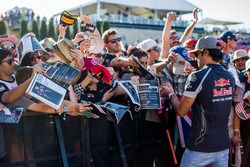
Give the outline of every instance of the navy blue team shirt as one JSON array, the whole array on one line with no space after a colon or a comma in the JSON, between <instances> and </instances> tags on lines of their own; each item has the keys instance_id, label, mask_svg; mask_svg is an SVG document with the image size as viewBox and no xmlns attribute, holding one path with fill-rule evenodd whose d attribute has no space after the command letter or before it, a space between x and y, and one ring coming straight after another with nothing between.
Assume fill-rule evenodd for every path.
<instances>
[{"instance_id":1,"label":"navy blue team shirt","mask_svg":"<svg viewBox=\"0 0 250 167\"><path fill-rule=\"evenodd\" d=\"M191 130L187 148L193 151L206 152L214 152L221 151L227 149L230 145L230 141L228 133L228 120L231 109L233 92L234 94L235 81L231 73L223 68L223 66L218 64L209 64L200 70L190 74L187 80L185 87L184 96L192 98L196 98L191 108L192 116L192 128Z\"/></svg>"}]
</instances>

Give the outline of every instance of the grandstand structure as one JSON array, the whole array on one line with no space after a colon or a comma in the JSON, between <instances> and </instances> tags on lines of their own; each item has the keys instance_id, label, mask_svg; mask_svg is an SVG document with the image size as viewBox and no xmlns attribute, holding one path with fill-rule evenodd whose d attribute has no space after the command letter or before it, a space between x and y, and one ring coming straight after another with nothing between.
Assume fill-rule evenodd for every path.
<instances>
[{"instance_id":1,"label":"grandstand structure","mask_svg":"<svg viewBox=\"0 0 250 167\"><path fill-rule=\"evenodd\" d=\"M109 21L110 27L115 28L119 31L121 35L124 34L123 38L124 37L127 42L138 41L142 40L146 38L161 39L161 34L165 23L166 17L167 12L174 11L180 16L178 20L173 23L173 28L179 31L184 31L189 23L190 22L182 19L181 15L191 13L196 6L184 0L177 0L173 1L169 0L156 0L158 1L150 0L139 1L129 0L90 0L82 4L72 8L64 9L73 14L84 15L88 15L93 21L100 20L105 20ZM194 33L202 33L205 29L197 27L194 31ZM57 13L54 17L59 17L61 13Z\"/></svg>"}]
</instances>

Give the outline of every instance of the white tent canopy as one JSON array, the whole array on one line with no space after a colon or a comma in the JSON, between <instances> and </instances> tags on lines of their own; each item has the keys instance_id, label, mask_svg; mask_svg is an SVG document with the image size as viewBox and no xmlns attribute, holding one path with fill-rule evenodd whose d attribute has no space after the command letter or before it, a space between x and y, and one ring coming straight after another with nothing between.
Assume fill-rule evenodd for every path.
<instances>
[{"instance_id":1,"label":"white tent canopy","mask_svg":"<svg viewBox=\"0 0 250 167\"><path fill-rule=\"evenodd\" d=\"M213 19L209 18L205 18L198 23L203 24L218 25L224 26L228 25L232 25L243 24L243 22L228 21L220 20Z\"/></svg>"}]
</instances>

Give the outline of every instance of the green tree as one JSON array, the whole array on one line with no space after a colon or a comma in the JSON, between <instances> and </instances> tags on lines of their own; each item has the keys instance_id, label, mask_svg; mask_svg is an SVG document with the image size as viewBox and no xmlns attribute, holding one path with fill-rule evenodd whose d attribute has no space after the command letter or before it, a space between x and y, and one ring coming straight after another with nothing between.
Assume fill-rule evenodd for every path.
<instances>
[{"instance_id":1,"label":"green tree","mask_svg":"<svg viewBox=\"0 0 250 167\"><path fill-rule=\"evenodd\" d=\"M48 36L54 39L55 39L55 31L54 22L54 18L50 18L49 23L49 29Z\"/></svg>"},{"instance_id":2,"label":"green tree","mask_svg":"<svg viewBox=\"0 0 250 167\"><path fill-rule=\"evenodd\" d=\"M73 38L74 38L76 34L77 34L79 30L78 29L78 22L76 21L73 26Z\"/></svg>"},{"instance_id":3,"label":"green tree","mask_svg":"<svg viewBox=\"0 0 250 167\"><path fill-rule=\"evenodd\" d=\"M71 39L70 28L69 26L66 30L65 37L65 38L70 39Z\"/></svg>"},{"instance_id":4,"label":"green tree","mask_svg":"<svg viewBox=\"0 0 250 167\"><path fill-rule=\"evenodd\" d=\"M102 21L96 21L96 27L101 35L102 35L102 31L103 33L102 28Z\"/></svg>"},{"instance_id":5,"label":"green tree","mask_svg":"<svg viewBox=\"0 0 250 167\"><path fill-rule=\"evenodd\" d=\"M43 39L47 37L47 26L46 21L44 18L41 23L40 34L40 39Z\"/></svg>"},{"instance_id":6,"label":"green tree","mask_svg":"<svg viewBox=\"0 0 250 167\"><path fill-rule=\"evenodd\" d=\"M103 29L102 33L109 29L110 29L109 22L107 21L103 21L102 26L102 31Z\"/></svg>"},{"instance_id":7,"label":"green tree","mask_svg":"<svg viewBox=\"0 0 250 167\"><path fill-rule=\"evenodd\" d=\"M0 20L0 35L8 33L7 32L7 30L6 25L4 21L5 20Z\"/></svg>"},{"instance_id":8,"label":"green tree","mask_svg":"<svg viewBox=\"0 0 250 167\"><path fill-rule=\"evenodd\" d=\"M36 20L33 20L32 23L32 31L35 35L36 33L36 37L39 41L40 40L39 36L39 32L38 25Z\"/></svg>"},{"instance_id":9,"label":"green tree","mask_svg":"<svg viewBox=\"0 0 250 167\"><path fill-rule=\"evenodd\" d=\"M26 34L28 33L27 22L27 21L23 19L22 21L21 19L21 26L20 33L20 37L21 37Z\"/></svg>"}]
</instances>

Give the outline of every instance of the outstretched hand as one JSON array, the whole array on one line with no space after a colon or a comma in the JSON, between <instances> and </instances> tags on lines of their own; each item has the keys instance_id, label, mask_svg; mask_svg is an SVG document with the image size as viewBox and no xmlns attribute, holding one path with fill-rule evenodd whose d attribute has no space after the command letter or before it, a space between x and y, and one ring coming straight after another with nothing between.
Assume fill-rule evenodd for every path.
<instances>
[{"instance_id":1,"label":"outstretched hand","mask_svg":"<svg viewBox=\"0 0 250 167\"><path fill-rule=\"evenodd\" d=\"M87 103L83 104L79 103L73 103L75 104L71 104L67 105L68 109L68 110L67 114L73 116L78 116L82 115L83 112L89 111L93 110L93 108L89 106L92 105Z\"/></svg>"},{"instance_id":2,"label":"outstretched hand","mask_svg":"<svg viewBox=\"0 0 250 167\"><path fill-rule=\"evenodd\" d=\"M170 12L168 12L166 18L167 16L167 20L170 21L176 21L177 17L178 17L176 13L172 11Z\"/></svg>"},{"instance_id":3,"label":"outstretched hand","mask_svg":"<svg viewBox=\"0 0 250 167\"><path fill-rule=\"evenodd\" d=\"M195 8L192 13L193 13L193 18L196 23L198 20L198 15L199 9L197 8Z\"/></svg>"},{"instance_id":4,"label":"outstretched hand","mask_svg":"<svg viewBox=\"0 0 250 167\"><path fill-rule=\"evenodd\" d=\"M59 27L59 36L62 38L64 38L66 34L66 31L68 27L68 25L66 25L60 24Z\"/></svg>"}]
</instances>

